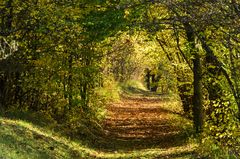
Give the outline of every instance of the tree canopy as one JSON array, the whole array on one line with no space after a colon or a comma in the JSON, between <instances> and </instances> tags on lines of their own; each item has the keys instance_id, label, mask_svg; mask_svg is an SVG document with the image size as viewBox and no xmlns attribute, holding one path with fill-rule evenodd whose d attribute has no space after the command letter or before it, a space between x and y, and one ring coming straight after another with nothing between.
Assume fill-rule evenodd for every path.
<instances>
[{"instance_id":1,"label":"tree canopy","mask_svg":"<svg viewBox=\"0 0 240 159\"><path fill-rule=\"evenodd\" d=\"M92 122L92 119L99 122L99 113L108 100L99 92L100 88L105 89L107 82L115 82L122 83L132 79L144 81L149 89L164 94L176 94L181 101L185 116L192 119L196 133L201 135L201 143L211 140L217 145L228 147L232 151L239 151L240 89L240 2L235 0L217 0L213 1L207 0L131 0L73 0L69 1L41 0L0 0L0 110L15 110L43 112L58 122L65 122L71 129L75 129L78 121Z\"/></svg>"}]
</instances>

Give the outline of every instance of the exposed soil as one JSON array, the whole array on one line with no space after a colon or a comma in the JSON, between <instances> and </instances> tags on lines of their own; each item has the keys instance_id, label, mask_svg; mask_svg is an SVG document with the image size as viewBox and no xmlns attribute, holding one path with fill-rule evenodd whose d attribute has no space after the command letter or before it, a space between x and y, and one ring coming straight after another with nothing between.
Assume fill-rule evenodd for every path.
<instances>
[{"instance_id":1,"label":"exposed soil","mask_svg":"<svg viewBox=\"0 0 240 159\"><path fill-rule=\"evenodd\" d=\"M182 130L184 129L179 125L175 124L176 118L174 120L173 115L178 115L178 112L173 112L168 110L163 107L164 101L170 99L165 99L161 96L141 94L141 95L128 96L122 98L121 102L115 103L108 106L108 116L104 124L105 136L105 143L101 147L110 151L129 151L141 149L154 148L162 148L164 149L184 145L186 140L186 136Z\"/></svg>"}]
</instances>

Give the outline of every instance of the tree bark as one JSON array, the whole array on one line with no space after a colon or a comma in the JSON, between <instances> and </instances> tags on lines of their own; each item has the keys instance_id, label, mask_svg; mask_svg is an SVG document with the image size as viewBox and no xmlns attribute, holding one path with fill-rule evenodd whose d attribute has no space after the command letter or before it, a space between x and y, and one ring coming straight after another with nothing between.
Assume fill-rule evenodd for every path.
<instances>
[{"instance_id":1,"label":"tree bark","mask_svg":"<svg viewBox=\"0 0 240 159\"><path fill-rule=\"evenodd\" d=\"M72 92L73 86L73 79L72 72L73 58L71 54L70 54L68 58L69 58L68 61L68 66L69 64L68 69L69 69L68 80L68 97L69 109L71 109L73 105L73 90Z\"/></svg>"},{"instance_id":2,"label":"tree bark","mask_svg":"<svg viewBox=\"0 0 240 159\"><path fill-rule=\"evenodd\" d=\"M193 103L193 117L195 129L197 133L201 133L203 128L204 121L203 104L202 99L203 101L202 88L202 84L201 75L202 77L201 62L200 55L196 52L197 50L195 46L195 38L194 31L192 27L189 23L185 23L184 25L187 37L187 40L189 44L189 50L191 55L194 55L193 64L194 81L193 84L194 88Z\"/></svg>"},{"instance_id":3,"label":"tree bark","mask_svg":"<svg viewBox=\"0 0 240 159\"><path fill-rule=\"evenodd\" d=\"M151 72L147 67L146 72L146 78L145 76L146 80L147 88L149 91L151 87L150 86L150 75L151 77L150 72Z\"/></svg>"},{"instance_id":4,"label":"tree bark","mask_svg":"<svg viewBox=\"0 0 240 159\"><path fill-rule=\"evenodd\" d=\"M200 56L196 53L194 56L193 62L194 82L194 89L193 104L193 108L194 122L195 128L197 133L200 133L203 129L203 120L204 118L203 107L202 98L203 100L202 87L202 83L201 76L202 72L201 67L201 63Z\"/></svg>"}]
</instances>

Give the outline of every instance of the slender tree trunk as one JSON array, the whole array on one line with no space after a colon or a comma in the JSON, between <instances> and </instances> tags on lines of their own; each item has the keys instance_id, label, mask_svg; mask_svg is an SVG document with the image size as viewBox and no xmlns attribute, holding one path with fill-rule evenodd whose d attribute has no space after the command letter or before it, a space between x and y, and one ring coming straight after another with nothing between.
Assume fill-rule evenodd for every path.
<instances>
[{"instance_id":1,"label":"slender tree trunk","mask_svg":"<svg viewBox=\"0 0 240 159\"><path fill-rule=\"evenodd\" d=\"M12 27L12 23L13 13L13 9L12 4L13 0L9 0L6 5L6 8L9 9L9 13L7 17L6 24L6 29L10 30L11 32Z\"/></svg>"},{"instance_id":2,"label":"slender tree trunk","mask_svg":"<svg viewBox=\"0 0 240 159\"><path fill-rule=\"evenodd\" d=\"M83 103L82 107L84 112L87 113L88 113L89 109L88 108L88 101L89 103L88 98L88 92L87 88L88 90L87 83L84 81L82 88L81 95L82 101L83 99Z\"/></svg>"},{"instance_id":3,"label":"slender tree trunk","mask_svg":"<svg viewBox=\"0 0 240 159\"><path fill-rule=\"evenodd\" d=\"M201 69L201 62L199 54L196 52L197 50L195 46L195 38L194 31L191 25L187 23L184 24L184 25L189 45L189 50L191 55L194 55L193 65L194 81L193 85L194 87L193 103L193 107L194 125L197 133L198 133L202 132L203 126L204 117L203 110L203 104L202 99L203 101L202 88L202 83L201 78L202 74Z\"/></svg>"},{"instance_id":4,"label":"slender tree trunk","mask_svg":"<svg viewBox=\"0 0 240 159\"><path fill-rule=\"evenodd\" d=\"M240 88L238 84L239 76L238 78L236 63L234 59L233 50L233 49L230 43L230 39L228 39L228 46L227 46L229 50L230 54L231 71L231 75L233 79L233 81L235 85L235 99L238 106L238 119L240 119Z\"/></svg>"},{"instance_id":5,"label":"slender tree trunk","mask_svg":"<svg viewBox=\"0 0 240 159\"><path fill-rule=\"evenodd\" d=\"M146 69L146 80L147 88L149 91L151 87L150 86L150 70L148 69Z\"/></svg>"},{"instance_id":6,"label":"slender tree trunk","mask_svg":"<svg viewBox=\"0 0 240 159\"><path fill-rule=\"evenodd\" d=\"M194 122L195 128L197 133L200 133L203 129L203 120L204 118L203 107L202 98L203 100L202 89L202 83L201 76L202 72L201 67L201 63L200 56L196 53L193 60L193 66L194 80L194 89L193 104L193 108Z\"/></svg>"},{"instance_id":7,"label":"slender tree trunk","mask_svg":"<svg viewBox=\"0 0 240 159\"><path fill-rule=\"evenodd\" d=\"M156 76L154 73L152 76L151 74L151 79L152 85L151 90L152 92L156 92L157 90L157 86L158 88L157 83Z\"/></svg>"},{"instance_id":8,"label":"slender tree trunk","mask_svg":"<svg viewBox=\"0 0 240 159\"><path fill-rule=\"evenodd\" d=\"M5 78L5 74L3 74L1 75L0 73L0 109L4 107L5 105L4 100L5 102L5 90L4 92L5 88L5 82L6 82Z\"/></svg>"},{"instance_id":9,"label":"slender tree trunk","mask_svg":"<svg viewBox=\"0 0 240 159\"><path fill-rule=\"evenodd\" d=\"M185 82L187 78L185 78L183 77L181 71L180 73L176 65L174 65L174 71L177 75L177 80L179 84L178 85L177 87L179 94L180 97L182 102L182 106L185 114L186 113L188 116L190 113L190 112L192 105L192 96L193 96L191 92L192 85L189 86L189 84L181 84L179 83ZM186 62L191 70L192 71L193 71L192 67L190 63L186 58L186 57L182 51L179 45L179 38L177 34L176 33L177 44L178 48L180 52L180 53L177 52L178 61L179 63L183 63ZM156 38L160 46L170 62L174 63L174 59L172 57L170 53L168 53L164 46L163 42L158 38ZM182 58L179 57L182 56Z\"/></svg>"},{"instance_id":10,"label":"slender tree trunk","mask_svg":"<svg viewBox=\"0 0 240 159\"><path fill-rule=\"evenodd\" d=\"M73 87L73 83L72 70L73 59L72 55L69 55L69 57L68 64L69 66L68 70L69 68L68 83L68 95L69 109L71 109L73 105L72 101L73 97L73 92L72 94L73 90L72 92Z\"/></svg>"}]
</instances>

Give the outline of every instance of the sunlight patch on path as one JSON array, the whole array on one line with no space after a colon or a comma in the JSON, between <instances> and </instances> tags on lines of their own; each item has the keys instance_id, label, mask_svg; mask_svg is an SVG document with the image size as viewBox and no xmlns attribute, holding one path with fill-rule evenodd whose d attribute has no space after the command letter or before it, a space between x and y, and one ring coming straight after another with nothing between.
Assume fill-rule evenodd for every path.
<instances>
[{"instance_id":1,"label":"sunlight patch on path","mask_svg":"<svg viewBox=\"0 0 240 159\"><path fill-rule=\"evenodd\" d=\"M187 119L182 116L181 107L177 101L172 101L169 99L164 99L159 96L148 97L136 96L130 96L123 98L120 102L111 104L108 108L108 115L104 127L106 136L105 147L103 148L105 152L104 155L107 158L182 158L180 157L191 158L197 145L188 143L188 141L186 129L191 129L192 123ZM110 152L116 153L114 155Z\"/></svg>"},{"instance_id":2,"label":"sunlight patch on path","mask_svg":"<svg viewBox=\"0 0 240 159\"><path fill-rule=\"evenodd\" d=\"M188 144L188 145L176 147L165 149L156 148L152 148L140 150L135 150L127 152L116 151L113 153L109 153L103 152L98 154L97 156L101 158L118 159L116 158L129 159L133 159L137 158L142 159L166 159L164 158L173 159L178 159L176 158L183 159L189 159L194 157L194 150L196 149L197 145L195 144Z\"/></svg>"}]
</instances>

